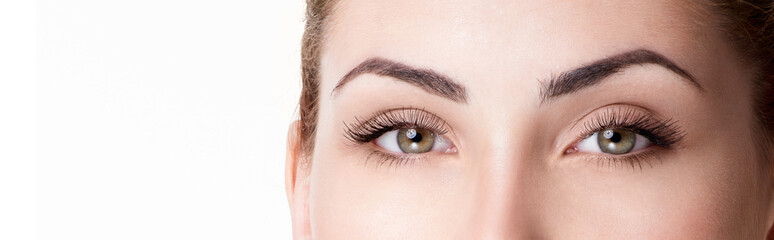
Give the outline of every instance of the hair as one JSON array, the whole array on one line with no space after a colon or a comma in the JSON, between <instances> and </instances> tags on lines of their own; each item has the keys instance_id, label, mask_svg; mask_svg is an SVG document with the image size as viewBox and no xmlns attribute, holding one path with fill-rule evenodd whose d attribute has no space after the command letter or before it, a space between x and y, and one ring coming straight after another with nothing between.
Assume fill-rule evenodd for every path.
<instances>
[{"instance_id":1,"label":"hair","mask_svg":"<svg viewBox=\"0 0 774 240\"><path fill-rule=\"evenodd\" d=\"M315 137L319 105L319 92L320 78L319 74L320 64L320 54L325 33L326 21L330 16L334 4L334 0L306 0L305 29L302 39L301 56L302 90L299 102L300 108L300 125L301 131L300 138L301 152L305 154L310 154L314 147L314 137Z\"/></svg>"},{"instance_id":2,"label":"hair","mask_svg":"<svg viewBox=\"0 0 774 240\"><path fill-rule=\"evenodd\" d=\"M757 69L756 76L753 80L754 92L754 109L760 129L761 145L766 153L774 152L771 148L774 142L774 0L712 0L711 5L718 14L721 25L731 40L736 43L737 48L743 57ZM301 132L300 136L301 151L305 154L310 154L314 147L314 139L316 131L319 105L320 67L320 54L326 33L327 21L334 9L335 0L306 0L306 23L302 41L301 55L302 63L302 90L300 98L300 110ZM766 159L771 155L766 154Z\"/></svg>"},{"instance_id":3,"label":"hair","mask_svg":"<svg viewBox=\"0 0 774 240\"><path fill-rule=\"evenodd\" d=\"M753 109L757 119L757 125L754 129L759 156L767 167L772 163L774 155L774 0L713 0L712 4L716 11L720 13L721 26L725 29L728 36L736 45L737 49L743 58L756 69L755 74L752 80L753 92Z\"/></svg>"}]
</instances>

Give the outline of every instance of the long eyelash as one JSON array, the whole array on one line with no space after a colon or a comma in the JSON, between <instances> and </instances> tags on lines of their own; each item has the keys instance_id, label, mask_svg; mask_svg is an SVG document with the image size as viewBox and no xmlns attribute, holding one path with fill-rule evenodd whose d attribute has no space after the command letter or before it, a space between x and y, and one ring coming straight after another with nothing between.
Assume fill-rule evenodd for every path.
<instances>
[{"instance_id":1,"label":"long eyelash","mask_svg":"<svg viewBox=\"0 0 774 240\"><path fill-rule=\"evenodd\" d=\"M396 129L413 127L416 128L422 128L430 130L437 134L442 135L447 133L447 124L440 118L422 109L407 107L391 109L378 112L371 117L365 120L355 118L355 123L349 124L345 123L345 136L350 140L356 143L366 143L372 141L385 133Z\"/></svg>"},{"instance_id":2,"label":"long eyelash","mask_svg":"<svg viewBox=\"0 0 774 240\"><path fill-rule=\"evenodd\" d=\"M677 143L681 142L684 136L684 132L675 124L678 122L671 119L665 120L660 120L639 111L630 108L624 109L618 107L617 109L609 108L605 111L596 115L591 121L584 124L585 130L582 135L581 139L585 138L601 130L614 128L628 130L645 137L656 145L664 147L672 147Z\"/></svg>"}]
</instances>

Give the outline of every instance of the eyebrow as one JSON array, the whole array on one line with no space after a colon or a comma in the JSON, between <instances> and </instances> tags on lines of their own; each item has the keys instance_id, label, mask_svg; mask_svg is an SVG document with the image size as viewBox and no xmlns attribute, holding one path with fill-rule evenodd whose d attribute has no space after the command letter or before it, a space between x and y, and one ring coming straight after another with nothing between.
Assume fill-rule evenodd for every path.
<instances>
[{"instance_id":1,"label":"eyebrow","mask_svg":"<svg viewBox=\"0 0 774 240\"><path fill-rule=\"evenodd\" d=\"M457 83L450 78L444 75L429 69L412 67L407 65L383 58L375 57L366 60L354 68L343 77L334 88L331 95L361 74L375 74L381 76L385 76L414 85L430 93L450 100L459 103L467 103L467 94L464 86Z\"/></svg>"},{"instance_id":2,"label":"eyebrow","mask_svg":"<svg viewBox=\"0 0 774 240\"><path fill-rule=\"evenodd\" d=\"M602 59L573 70L565 72L551 78L547 83L542 81L540 93L541 103L548 101L567 94L570 94L599 83L611 75L619 72L632 65L655 64L666 68L679 75L690 84L702 91L704 90L692 75L667 58L660 54L646 49L638 49L632 51L626 52Z\"/></svg>"}]
</instances>

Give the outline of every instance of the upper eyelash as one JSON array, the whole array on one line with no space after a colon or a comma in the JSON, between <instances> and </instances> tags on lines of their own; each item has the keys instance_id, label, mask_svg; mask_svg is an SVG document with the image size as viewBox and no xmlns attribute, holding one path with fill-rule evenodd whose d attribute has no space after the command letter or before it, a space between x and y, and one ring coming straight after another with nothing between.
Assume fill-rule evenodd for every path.
<instances>
[{"instance_id":1,"label":"upper eyelash","mask_svg":"<svg viewBox=\"0 0 774 240\"><path fill-rule=\"evenodd\" d=\"M584 139L596 132L606 129L614 128L628 130L645 137L656 145L664 147L670 147L683 140L684 132L676 125L677 121L670 119L664 120L660 120L652 116L630 108L622 109L624 107L619 107L616 109L609 108L603 112L598 114L589 122L584 123L585 130L582 134L580 139Z\"/></svg>"},{"instance_id":2,"label":"upper eyelash","mask_svg":"<svg viewBox=\"0 0 774 240\"><path fill-rule=\"evenodd\" d=\"M364 143L372 141L385 133L396 129L413 127L416 128L422 128L430 130L440 135L447 134L447 124L440 118L422 109L407 107L400 108L384 110L376 113L371 117L365 120L355 117L355 123L349 124L345 123L345 136L350 140L356 143Z\"/></svg>"}]
</instances>

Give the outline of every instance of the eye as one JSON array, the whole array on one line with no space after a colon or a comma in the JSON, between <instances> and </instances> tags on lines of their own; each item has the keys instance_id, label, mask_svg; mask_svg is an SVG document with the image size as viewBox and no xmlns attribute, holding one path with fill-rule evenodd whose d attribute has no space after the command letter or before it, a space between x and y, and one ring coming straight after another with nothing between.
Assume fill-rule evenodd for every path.
<instances>
[{"instance_id":1,"label":"eye","mask_svg":"<svg viewBox=\"0 0 774 240\"><path fill-rule=\"evenodd\" d=\"M375 139L375 143L386 150L396 153L415 154L424 153L432 151L447 153L455 151L455 147L448 140L432 131L427 129L417 128L400 128L402 129L393 130L385 133L381 136Z\"/></svg>"},{"instance_id":2,"label":"eye","mask_svg":"<svg viewBox=\"0 0 774 240\"><path fill-rule=\"evenodd\" d=\"M596 153L607 153L617 155L624 154L643 149L649 146L654 145L647 138L632 131L623 129L605 129L593 133L592 135L582 140L576 145L576 149L580 151Z\"/></svg>"}]
</instances>

